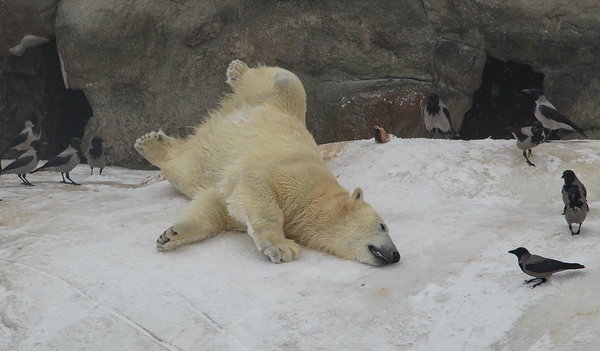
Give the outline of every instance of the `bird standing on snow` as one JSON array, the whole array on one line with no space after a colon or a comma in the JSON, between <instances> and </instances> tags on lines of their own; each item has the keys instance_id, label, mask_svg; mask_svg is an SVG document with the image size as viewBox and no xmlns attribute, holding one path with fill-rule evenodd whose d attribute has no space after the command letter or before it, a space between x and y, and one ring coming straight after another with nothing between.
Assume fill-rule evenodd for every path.
<instances>
[{"instance_id":1,"label":"bird standing on snow","mask_svg":"<svg viewBox=\"0 0 600 351\"><path fill-rule=\"evenodd\" d=\"M102 145L103 139L96 135L92 140L92 148L89 148L88 153L88 164L91 169L91 175L93 175L93 167L100 168L99 174L101 175L103 170L106 165L106 155L103 150Z\"/></svg>"},{"instance_id":2,"label":"bird standing on snow","mask_svg":"<svg viewBox=\"0 0 600 351\"><path fill-rule=\"evenodd\" d=\"M589 207L586 201L581 199L582 198L577 187L570 187L568 191L568 199L569 201L565 209L565 218L569 226L572 235L576 235L580 233L582 223L585 219L589 211ZM571 225L576 223L579 224L577 232L574 232Z\"/></svg>"},{"instance_id":3,"label":"bird standing on snow","mask_svg":"<svg viewBox=\"0 0 600 351\"><path fill-rule=\"evenodd\" d=\"M444 134L449 134L454 137L456 133L452 127L450 113L444 103L440 101L438 94L432 93L427 97L427 103L423 111L424 124L431 137L438 131Z\"/></svg>"},{"instance_id":4,"label":"bird standing on snow","mask_svg":"<svg viewBox=\"0 0 600 351\"><path fill-rule=\"evenodd\" d=\"M561 191L563 201L565 206L563 211L563 215L564 215L570 200L569 199L569 193L571 188L577 188L581 201L587 202L587 191L585 187L577 177L572 170L564 170L562 177L564 180L564 184Z\"/></svg>"},{"instance_id":5,"label":"bird standing on snow","mask_svg":"<svg viewBox=\"0 0 600 351\"><path fill-rule=\"evenodd\" d=\"M567 263L535 255L530 254L528 250L522 246L518 248L507 252L517 256L519 266L525 274L535 277L534 279L526 280L524 284L528 284L539 279L539 282L533 285L532 289L546 282L551 275L557 272L565 270L578 269L586 268L582 265L577 263Z\"/></svg>"},{"instance_id":6,"label":"bird standing on snow","mask_svg":"<svg viewBox=\"0 0 600 351\"><path fill-rule=\"evenodd\" d=\"M60 183L67 183L65 180L65 173L67 179L74 185L79 185L70 178L69 173L80 162L81 144L81 139L74 137L70 139L69 146L65 150L55 157L46 162L43 166L38 168L30 173L35 173L41 171L53 171L60 172L63 179Z\"/></svg>"},{"instance_id":7,"label":"bird standing on snow","mask_svg":"<svg viewBox=\"0 0 600 351\"><path fill-rule=\"evenodd\" d=\"M31 142L30 148L2 170L2 173L7 174L17 174L21 180L24 185L34 186L26 178L26 174L30 172L36 168L38 163L38 159L37 154L45 143L43 143L38 140L35 140Z\"/></svg>"},{"instance_id":8,"label":"bird standing on snow","mask_svg":"<svg viewBox=\"0 0 600 351\"><path fill-rule=\"evenodd\" d=\"M536 105L534 113L536 119L540 121L545 128L551 130L563 129L571 131L575 131L587 137L583 130L577 126L566 117L559 112L557 110L554 105L549 102L545 96L542 90L536 89L524 89L523 92L535 99Z\"/></svg>"},{"instance_id":9,"label":"bird standing on snow","mask_svg":"<svg viewBox=\"0 0 600 351\"><path fill-rule=\"evenodd\" d=\"M34 125L34 123L30 120L25 121L24 129L20 133L11 143L8 149L9 150L24 151L29 149L32 141L40 139L41 133L40 128Z\"/></svg>"},{"instance_id":10,"label":"bird standing on snow","mask_svg":"<svg viewBox=\"0 0 600 351\"><path fill-rule=\"evenodd\" d=\"M545 138L545 134L544 129L540 121L535 121L532 126L524 127L512 133L517 140L516 144L519 149L523 150L523 154L529 166L536 166L529 159L527 155L532 156L532 151L530 150L543 142Z\"/></svg>"}]
</instances>

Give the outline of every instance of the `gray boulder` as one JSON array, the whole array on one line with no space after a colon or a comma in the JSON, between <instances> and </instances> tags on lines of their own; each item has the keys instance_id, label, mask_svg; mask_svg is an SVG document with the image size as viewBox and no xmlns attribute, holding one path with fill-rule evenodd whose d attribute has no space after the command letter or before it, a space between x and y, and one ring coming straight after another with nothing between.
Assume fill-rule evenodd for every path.
<instances>
[{"instance_id":1,"label":"gray boulder","mask_svg":"<svg viewBox=\"0 0 600 351\"><path fill-rule=\"evenodd\" d=\"M532 65L535 70L544 73L547 94L560 110L587 129L600 127L594 96L598 93L597 68L600 52L600 6L591 0L573 3L550 0L542 7L527 0L459 2L449 0L359 1L267 1L217 0L195 1L114 0L110 2L91 0L29 1L4 1L4 18L20 18L24 21L0 22L0 55L6 55L28 34L44 37L55 35L67 86L84 92L95 113L86 126L84 143L96 135L102 136L113 163L135 167L148 165L136 153L132 146L135 139L146 132L160 128L171 134L185 135L228 90L224 74L229 62L237 58L251 64L279 65L296 72L304 83L308 94L307 125L319 143L372 137L372 125L380 125L393 134L405 137L426 137L421 114L422 98L430 91L438 92L451 111L454 127L461 128L464 114L471 106L473 94L480 86L487 55ZM6 95L0 95L0 113L7 100ZM9 111L6 118L14 120L16 115ZM23 50L23 58L32 51Z\"/></svg>"}]
</instances>

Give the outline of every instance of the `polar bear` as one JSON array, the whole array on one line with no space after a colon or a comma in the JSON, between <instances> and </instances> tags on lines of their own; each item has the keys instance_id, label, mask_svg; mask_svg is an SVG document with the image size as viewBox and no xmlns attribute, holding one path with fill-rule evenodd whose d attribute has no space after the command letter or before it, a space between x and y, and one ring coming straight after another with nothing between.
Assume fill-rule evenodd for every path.
<instances>
[{"instance_id":1,"label":"polar bear","mask_svg":"<svg viewBox=\"0 0 600 351\"><path fill-rule=\"evenodd\" d=\"M160 168L165 178L177 189L192 199L182 216L157 239L157 247L160 251L174 249L182 245L203 240L225 231L247 231L258 250L275 263L296 260L300 255L299 244L347 259L377 266L399 262L400 256L388 233L388 228L382 219L364 199L362 190L358 188L351 194L339 184L320 156L318 147L305 125L306 95L302 84L296 75L282 68L260 66L252 69L240 60L234 60L229 65L226 76L233 93L195 129L195 133L185 139L173 138L161 131L148 133L136 141L135 148L147 160Z\"/></svg>"}]
</instances>

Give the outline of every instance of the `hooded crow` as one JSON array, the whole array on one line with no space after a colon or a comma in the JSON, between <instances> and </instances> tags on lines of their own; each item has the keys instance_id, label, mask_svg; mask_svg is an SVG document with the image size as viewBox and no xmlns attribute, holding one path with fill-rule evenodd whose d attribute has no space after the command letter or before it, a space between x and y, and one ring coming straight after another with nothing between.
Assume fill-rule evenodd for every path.
<instances>
[{"instance_id":1,"label":"hooded crow","mask_svg":"<svg viewBox=\"0 0 600 351\"><path fill-rule=\"evenodd\" d=\"M43 166L38 168L30 173L35 173L41 171L53 171L60 172L63 179L60 183L67 183L65 180L65 173L67 179L74 185L79 185L70 178L69 173L81 160L80 154L81 152L81 139L74 137L70 139L69 146L65 150L55 157L46 162Z\"/></svg>"},{"instance_id":2,"label":"hooded crow","mask_svg":"<svg viewBox=\"0 0 600 351\"><path fill-rule=\"evenodd\" d=\"M542 90L538 89L524 89L523 92L529 95L534 99L535 99L536 105L534 113L536 119L540 121L546 129L552 130L563 129L571 131L575 131L587 137L583 130L577 126L566 117L559 112L557 110L554 105L547 100Z\"/></svg>"},{"instance_id":3,"label":"hooded crow","mask_svg":"<svg viewBox=\"0 0 600 351\"><path fill-rule=\"evenodd\" d=\"M30 148L22 154L14 161L7 166L2 170L2 173L7 174L17 174L21 180L24 185L34 186L26 178L26 174L30 172L36 168L38 163L38 159L37 154L45 143L43 143L38 140L33 140L31 143Z\"/></svg>"},{"instance_id":4,"label":"hooded crow","mask_svg":"<svg viewBox=\"0 0 600 351\"><path fill-rule=\"evenodd\" d=\"M453 128L450 113L445 104L439 99L439 94L432 93L427 96L427 103L423 111L423 115L425 127L432 138L437 131L444 134L450 134L453 138L456 134Z\"/></svg>"},{"instance_id":5,"label":"hooded crow","mask_svg":"<svg viewBox=\"0 0 600 351\"><path fill-rule=\"evenodd\" d=\"M10 144L8 150L24 151L29 149L32 141L40 139L41 133L40 128L34 125L34 124L31 120L27 120L24 125L24 129L20 133Z\"/></svg>"},{"instance_id":6,"label":"hooded crow","mask_svg":"<svg viewBox=\"0 0 600 351\"><path fill-rule=\"evenodd\" d=\"M532 289L546 282L551 275L557 272L565 270L578 269L586 268L582 265L577 263L567 263L535 255L530 254L528 250L522 246L518 248L507 252L517 256L519 266L525 274L535 277L534 279L526 280L524 284L528 284L539 279L539 282L533 285Z\"/></svg>"},{"instance_id":7,"label":"hooded crow","mask_svg":"<svg viewBox=\"0 0 600 351\"><path fill-rule=\"evenodd\" d=\"M589 211L589 207L586 201L582 200L581 196L577 187L570 187L567 192L568 192L568 199L569 201L565 209L565 218L569 226L572 235L576 235L580 233L582 223L585 219ZM575 223L579 225L577 232L574 232L571 225Z\"/></svg>"},{"instance_id":8,"label":"hooded crow","mask_svg":"<svg viewBox=\"0 0 600 351\"><path fill-rule=\"evenodd\" d=\"M529 160L528 155L532 157L532 151L530 150L543 142L545 138L545 134L544 129L540 121L535 121L532 126L524 127L512 133L517 140L516 144L519 149L523 150L523 154L529 166L536 166Z\"/></svg>"},{"instance_id":9,"label":"hooded crow","mask_svg":"<svg viewBox=\"0 0 600 351\"><path fill-rule=\"evenodd\" d=\"M577 188L579 195L581 201L587 202L587 191L585 187L577 177L572 170L564 170L562 177L564 180L564 184L561 191L563 201L565 206L563 212L563 216L570 201L569 198L569 193L570 189L574 187Z\"/></svg>"},{"instance_id":10,"label":"hooded crow","mask_svg":"<svg viewBox=\"0 0 600 351\"><path fill-rule=\"evenodd\" d=\"M91 175L93 175L93 168L95 167L100 169L99 173L101 176L103 169L106 165L106 155L102 147L103 138L96 136L91 140L92 148L89 148L88 153L88 164L91 169Z\"/></svg>"}]
</instances>

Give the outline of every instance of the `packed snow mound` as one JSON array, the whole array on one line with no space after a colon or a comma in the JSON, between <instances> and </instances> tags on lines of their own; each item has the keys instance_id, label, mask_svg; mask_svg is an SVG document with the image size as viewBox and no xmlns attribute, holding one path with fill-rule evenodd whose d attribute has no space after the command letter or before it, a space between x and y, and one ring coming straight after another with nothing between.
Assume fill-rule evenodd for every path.
<instances>
[{"instance_id":1,"label":"packed snow mound","mask_svg":"<svg viewBox=\"0 0 600 351\"><path fill-rule=\"evenodd\" d=\"M386 350L593 350L600 344L600 301L596 296L600 286L600 222L597 215L600 181L600 141L561 141L543 144L533 150L535 167L529 167L513 141L457 141L395 138L383 145L371 139L323 146L323 156L345 188L363 187L365 197L384 218L402 258L399 264L378 268L347 261L305 248L299 261L276 265L259 253L246 233L228 233L166 253L157 252L153 244L163 230L170 226L189 201L153 172L107 167L102 176L90 175L87 165L79 165L70 176L82 186L60 184L58 173L36 173L27 177L36 187L23 187L15 175L0 176L0 350L313 350L317 349ZM533 253L587 266L584 270L557 273L545 284L533 289L521 284L528 277L518 269L516 257L506 252L521 245ZM561 174L571 168L586 186L591 210L579 236L571 236L562 214Z\"/></svg>"}]
</instances>

